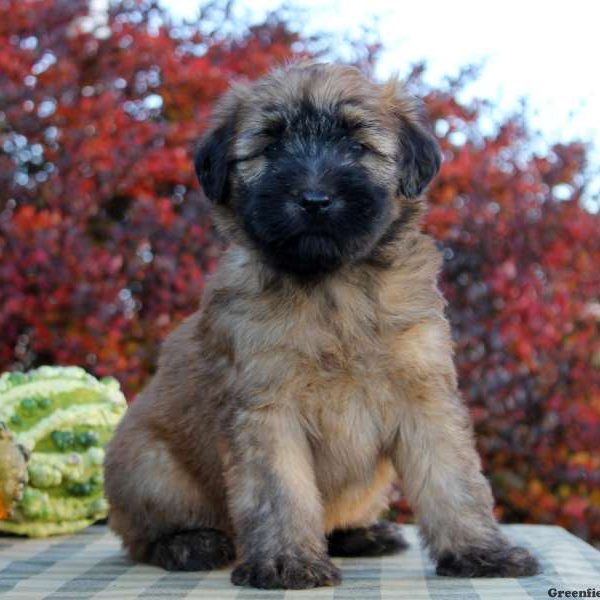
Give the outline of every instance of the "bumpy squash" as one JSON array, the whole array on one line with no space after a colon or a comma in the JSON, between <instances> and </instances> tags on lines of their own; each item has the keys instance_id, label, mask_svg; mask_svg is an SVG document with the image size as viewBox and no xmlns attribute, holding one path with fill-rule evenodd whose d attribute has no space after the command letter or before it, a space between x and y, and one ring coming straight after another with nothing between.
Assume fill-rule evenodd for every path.
<instances>
[{"instance_id":1,"label":"bumpy squash","mask_svg":"<svg viewBox=\"0 0 600 600\"><path fill-rule=\"evenodd\" d=\"M112 378L96 379L79 367L41 367L26 373L4 373L0 378L0 531L39 537L74 532L106 516L108 507L103 494L103 470L104 448L126 408L126 403L117 381Z\"/></svg>"}]
</instances>

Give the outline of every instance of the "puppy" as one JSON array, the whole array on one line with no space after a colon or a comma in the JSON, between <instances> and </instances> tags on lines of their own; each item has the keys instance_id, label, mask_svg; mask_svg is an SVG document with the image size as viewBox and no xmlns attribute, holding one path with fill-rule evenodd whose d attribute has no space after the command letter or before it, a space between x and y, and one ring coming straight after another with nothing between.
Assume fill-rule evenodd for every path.
<instances>
[{"instance_id":1,"label":"puppy","mask_svg":"<svg viewBox=\"0 0 600 600\"><path fill-rule=\"evenodd\" d=\"M111 507L110 523L133 558L172 570L213 569L237 560L232 573L233 584L267 588L305 588L339 583L341 576L328 555L377 555L402 549L404 540L393 524L378 521L390 483L398 475L441 576L520 576L538 573L537 561L524 549L510 545L494 520L491 488L481 472L468 413L458 393L450 332L436 280L441 261L433 240L419 232L422 192L440 168L440 150L423 123L420 105L395 81L374 85L353 67L319 64L300 64L276 71L253 84L232 87L217 107L213 124L197 152L196 169L206 195L213 203L215 222L232 242L206 290L201 309L182 323L165 341L156 376L130 407L109 448L106 460L106 491Z\"/></svg>"}]
</instances>

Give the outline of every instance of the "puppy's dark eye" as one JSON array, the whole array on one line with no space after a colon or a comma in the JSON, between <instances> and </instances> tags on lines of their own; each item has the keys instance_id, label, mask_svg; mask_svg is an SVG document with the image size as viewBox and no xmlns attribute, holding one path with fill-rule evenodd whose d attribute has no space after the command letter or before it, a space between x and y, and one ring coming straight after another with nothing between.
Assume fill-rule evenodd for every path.
<instances>
[{"instance_id":1,"label":"puppy's dark eye","mask_svg":"<svg viewBox=\"0 0 600 600\"><path fill-rule=\"evenodd\" d=\"M263 154L268 156L272 156L277 154L278 153L282 150L282 145L281 141L277 140L279 141L274 141L265 146L263 150Z\"/></svg>"},{"instance_id":2,"label":"puppy's dark eye","mask_svg":"<svg viewBox=\"0 0 600 600\"><path fill-rule=\"evenodd\" d=\"M351 143L350 148L351 153L355 156L361 156L368 152L369 150L368 146L364 144L357 141L355 141Z\"/></svg>"}]
</instances>

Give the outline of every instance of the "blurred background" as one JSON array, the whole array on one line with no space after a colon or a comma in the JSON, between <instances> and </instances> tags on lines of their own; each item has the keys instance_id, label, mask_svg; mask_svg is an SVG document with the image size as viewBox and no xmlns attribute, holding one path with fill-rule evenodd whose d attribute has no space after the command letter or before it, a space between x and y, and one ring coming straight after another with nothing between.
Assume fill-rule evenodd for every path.
<instances>
[{"instance_id":1,"label":"blurred background","mask_svg":"<svg viewBox=\"0 0 600 600\"><path fill-rule=\"evenodd\" d=\"M600 547L600 83L596 63L600 50L594 2L510 2L486 4L462 1L414 4L375 0L365 3L259 0L229 3L186 0L166 2L86 0L0 0L0 370L27 369L44 364L79 364L99 376L116 375L131 400L154 370L158 344L179 320L196 309L207 275L214 269L224 242L212 230L209 210L193 174L191 154L215 101L232 80L253 80L274 65L306 56L354 63L378 80L398 71L414 93L424 98L445 157L442 171L430 189L426 230L437 239L445 259L442 283L454 332L461 385L473 415L486 474L491 478L503 522L558 523ZM398 498L392 509L399 520L411 519L408 507Z\"/></svg>"}]
</instances>

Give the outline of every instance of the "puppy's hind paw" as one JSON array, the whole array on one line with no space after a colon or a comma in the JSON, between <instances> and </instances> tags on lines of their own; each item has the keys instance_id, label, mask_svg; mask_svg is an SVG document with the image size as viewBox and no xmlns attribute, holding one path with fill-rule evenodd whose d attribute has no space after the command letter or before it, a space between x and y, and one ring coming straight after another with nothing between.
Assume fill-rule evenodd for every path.
<instances>
[{"instance_id":1,"label":"puppy's hind paw","mask_svg":"<svg viewBox=\"0 0 600 600\"><path fill-rule=\"evenodd\" d=\"M401 532L399 524L387 521L380 521L368 527L334 530L328 537L328 551L331 556L344 556L348 557L359 556L380 556L394 554L406 549L408 545Z\"/></svg>"},{"instance_id":2,"label":"puppy's hind paw","mask_svg":"<svg viewBox=\"0 0 600 600\"><path fill-rule=\"evenodd\" d=\"M147 551L146 561L170 571L187 571L210 570L225 566L235 559L235 551L231 539L224 533L218 530L206 528L177 532L171 535L161 538L150 545Z\"/></svg>"},{"instance_id":3,"label":"puppy's hind paw","mask_svg":"<svg viewBox=\"0 0 600 600\"><path fill-rule=\"evenodd\" d=\"M436 571L437 575L460 577L504 577L511 578L537 575L542 571L536 558L525 548L503 544L495 547L481 548L472 548L461 553L445 552L439 558Z\"/></svg>"}]
</instances>

